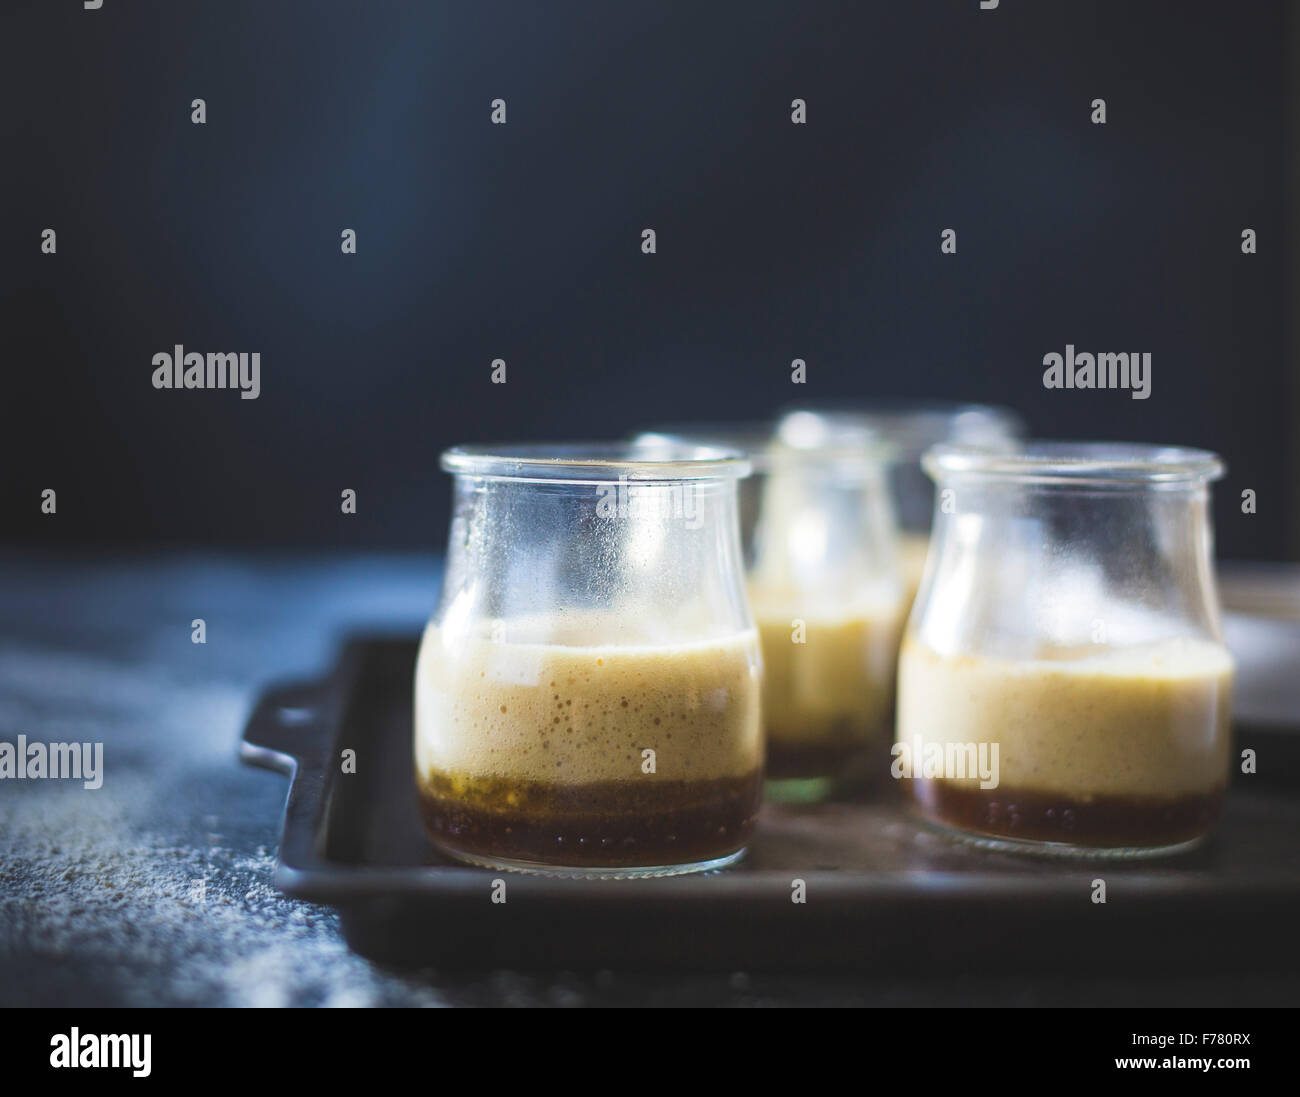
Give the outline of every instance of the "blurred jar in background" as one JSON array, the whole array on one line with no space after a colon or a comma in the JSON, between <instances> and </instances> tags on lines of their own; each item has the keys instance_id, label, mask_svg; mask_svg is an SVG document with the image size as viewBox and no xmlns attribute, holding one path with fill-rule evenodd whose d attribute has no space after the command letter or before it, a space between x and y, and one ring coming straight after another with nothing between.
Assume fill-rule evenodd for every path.
<instances>
[{"instance_id":1,"label":"blurred jar in background","mask_svg":"<svg viewBox=\"0 0 1300 1097\"><path fill-rule=\"evenodd\" d=\"M765 666L763 715L767 736L768 795L780 799L807 800L825 798L839 783L876 769L883 774L892 727L898 643L907 606L898 565L896 524L886 477L888 452L878 436L858 421L802 411L783 417L766 455L749 588L751 610L759 630Z\"/></svg>"},{"instance_id":2,"label":"blurred jar in background","mask_svg":"<svg viewBox=\"0 0 1300 1097\"><path fill-rule=\"evenodd\" d=\"M814 413L797 413L772 424L704 425L674 427L639 435L637 445L709 445L744 450L755 473L741 484L742 533L750 604L761 638L764 663L763 717L767 741L768 797L787 800L820 800L863 770L887 770L898 642L906 606L898 565L895 522L887 482L887 448L861 421Z\"/></svg>"},{"instance_id":3,"label":"blurred jar in background","mask_svg":"<svg viewBox=\"0 0 1300 1097\"><path fill-rule=\"evenodd\" d=\"M945 443L1007 451L1024 435L1024 423L1011 409L988 405L899 400L798 409L844 422L855 420L878 436L889 448L888 482L899 527L899 562L908 606L916 596L925 566L934 504L934 485L921 467L921 456L933 445Z\"/></svg>"},{"instance_id":4,"label":"blurred jar in background","mask_svg":"<svg viewBox=\"0 0 1300 1097\"><path fill-rule=\"evenodd\" d=\"M725 449L745 454L752 468L752 474L738 482L738 517L743 561L747 570L752 565L754 557L754 541L766 469L766 454L775 437L776 422L742 422L738 423L703 423L668 425L636 434L631 443L641 451L651 456L655 451L670 451L684 444Z\"/></svg>"},{"instance_id":5,"label":"blurred jar in background","mask_svg":"<svg viewBox=\"0 0 1300 1097\"><path fill-rule=\"evenodd\" d=\"M1177 850L1204 837L1218 817L1228 779L1233 662L1222 641L1212 559L1208 485L1224 471L1216 455L1192 449L1122 444L1031 443L1009 454L952 446L935 447L923 461L939 490L931 559L908 626L900 660L895 777L906 778L925 816L991 845L1044 852L1132 857Z\"/></svg>"}]
</instances>

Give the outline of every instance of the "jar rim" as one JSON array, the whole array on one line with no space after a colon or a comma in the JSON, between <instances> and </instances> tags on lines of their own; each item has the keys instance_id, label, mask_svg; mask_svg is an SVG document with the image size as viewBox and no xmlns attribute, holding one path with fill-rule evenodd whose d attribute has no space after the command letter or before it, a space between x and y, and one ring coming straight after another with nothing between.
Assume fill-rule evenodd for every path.
<instances>
[{"instance_id":1,"label":"jar rim","mask_svg":"<svg viewBox=\"0 0 1300 1097\"><path fill-rule=\"evenodd\" d=\"M645 481L693 481L738 479L750 474L752 464L740 450L675 441L649 448L634 443L613 442L510 443L454 446L441 453L440 467L449 473L483 479L580 483L616 482L623 478Z\"/></svg>"},{"instance_id":2,"label":"jar rim","mask_svg":"<svg viewBox=\"0 0 1300 1097\"><path fill-rule=\"evenodd\" d=\"M1223 459L1211 451L1182 446L1139 443L1054 441L1032 440L1005 451L965 445L941 444L929 448L921 460L926 473L936 480L952 474L1011 479L1041 483L1070 483L1098 485L1135 484L1170 485L1201 484L1220 478L1227 469Z\"/></svg>"},{"instance_id":3,"label":"jar rim","mask_svg":"<svg viewBox=\"0 0 1300 1097\"><path fill-rule=\"evenodd\" d=\"M766 422L709 423L689 424L639 432L634 439L637 445L689 445L725 448L743 453L757 474L796 468L828 466L845 470L876 467L892 458L894 449L878 433L859 422L822 423L822 431L793 432L785 419Z\"/></svg>"},{"instance_id":4,"label":"jar rim","mask_svg":"<svg viewBox=\"0 0 1300 1097\"><path fill-rule=\"evenodd\" d=\"M846 401L840 404L813 404L790 407L785 416L803 413L845 423L856 421L877 435L892 451L892 455L901 460L918 460L930 446L940 444L960 444L1018 440L1025 435L1025 422L1013 409L999 405L900 398L865 402Z\"/></svg>"},{"instance_id":5,"label":"jar rim","mask_svg":"<svg viewBox=\"0 0 1300 1097\"><path fill-rule=\"evenodd\" d=\"M741 452L752 461L761 456L776 435L776 421L740 421L732 423L703 421L698 423L673 423L636 431L631 444L638 446L701 446Z\"/></svg>"}]
</instances>

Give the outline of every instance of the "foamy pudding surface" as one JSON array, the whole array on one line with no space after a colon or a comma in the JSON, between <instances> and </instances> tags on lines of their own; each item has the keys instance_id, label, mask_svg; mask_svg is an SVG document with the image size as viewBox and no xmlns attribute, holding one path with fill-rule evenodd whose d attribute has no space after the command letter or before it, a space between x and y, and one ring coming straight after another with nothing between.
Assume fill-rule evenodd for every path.
<instances>
[{"instance_id":1,"label":"foamy pudding surface","mask_svg":"<svg viewBox=\"0 0 1300 1097\"><path fill-rule=\"evenodd\" d=\"M1059 793L1078 799L1104 795L1162 798L1217 791L1226 784L1229 769L1232 660L1224 647L1204 640L1176 639L1128 648L1062 654L1061 658L1015 660L940 654L910 637L904 641L899 667L897 741L904 744L998 742L1000 787L1023 792ZM978 779L950 780L954 786L978 787Z\"/></svg>"},{"instance_id":2,"label":"foamy pudding surface","mask_svg":"<svg viewBox=\"0 0 1300 1097\"><path fill-rule=\"evenodd\" d=\"M760 665L757 634L752 630L721 639L678 644L652 642L599 645L494 640L488 635L452 640L431 623L421 643L415 681L415 753L418 773L571 785L642 778L642 750L656 750L656 777L665 780L698 780L753 775L762 764L763 743L760 722ZM567 639L603 633L579 628Z\"/></svg>"}]
</instances>

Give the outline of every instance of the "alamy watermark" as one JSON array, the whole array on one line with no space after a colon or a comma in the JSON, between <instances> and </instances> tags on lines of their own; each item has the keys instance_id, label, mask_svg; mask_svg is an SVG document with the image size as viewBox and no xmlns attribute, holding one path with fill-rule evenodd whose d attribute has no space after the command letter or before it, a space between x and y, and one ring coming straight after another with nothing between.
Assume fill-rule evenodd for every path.
<instances>
[{"instance_id":1,"label":"alamy watermark","mask_svg":"<svg viewBox=\"0 0 1300 1097\"><path fill-rule=\"evenodd\" d=\"M134 1077L148 1077L151 1072L151 1034L104 1034L82 1033L74 1026L69 1033L59 1033L51 1036L49 1064L53 1068L91 1068L130 1069Z\"/></svg>"},{"instance_id":2,"label":"alamy watermark","mask_svg":"<svg viewBox=\"0 0 1300 1097\"><path fill-rule=\"evenodd\" d=\"M1043 386L1049 389L1128 389L1132 399L1146 399L1151 395L1152 375L1152 354L1148 352L1076 352L1074 344L1066 344L1065 355L1055 352L1046 353L1042 361L1046 368L1043 374Z\"/></svg>"},{"instance_id":3,"label":"alamy watermark","mask_svg":"<svg viewBox=\"0 0 1300 1097\"><path fill-rule=\"evenodd\" d=\"M0 780L13 779L66 779L81 780L85 789L99 789L103 782L103 742L58 742L54 743L28 742L26 735L18 734L16 743L0 742Z\"/></svg>"},{"instance_id":4,"label":"alamy watermark","mask_svg":"<svg viewBox=\"0 0 1300 1097\"><path fill-rule=\"evenodd\" d=\"M690 482L671 482L654 481L639 483L622 474L617 482L597 485L597 514L602 518L682 520L686 529L694 530L702 528L704 517L697 498L695 485Z\"/></svg>"},{"instance_id":5,"label":"alamy watermark","mask_svg":"<svg viewBox=\"0 0 1300 1097\"><path fill-rule=\"evenodd\" d=\"M891 765L891 775L896 779L979 779L981 789L996 789L999 784L999 744L995 742L954 742L926 741L920 736L914 736L911 742L899 741L894 743L891 749L894 761Z\"/></svg>"},{"instance_id":6,"label":"alamy watermark","mask_svg":"<svg viewBox=\"0 0 1300 1097\"><path fill-rule=\"evenodd\" d=\"M247 353L185 352L183 345L176 344L172 353L160 352L153 356L152 384L155 389L240 389L240 399L250 400L257 399L260 394L260 352Z\"/></svg>"}]
</instances>

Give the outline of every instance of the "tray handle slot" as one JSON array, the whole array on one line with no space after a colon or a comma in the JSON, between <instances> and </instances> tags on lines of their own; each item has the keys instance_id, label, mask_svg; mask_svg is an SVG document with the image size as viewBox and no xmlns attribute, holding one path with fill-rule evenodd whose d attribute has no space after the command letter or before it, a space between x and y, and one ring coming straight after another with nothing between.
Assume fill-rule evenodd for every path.
<instances>
[{"instance_id":1,"label":"tray handle slot","mask_svg":"<svg viewBox=\"0 0 1300 1097\"><path fill-rule=\"evenodd\" d=\"M262 695L246 726L240 746L240 758L247 763L290 775L311 755L319 752L320 738L324 727L328 722L326 689L319 682L294 682L275 687Z\"/></svg>"}]
</instances>

